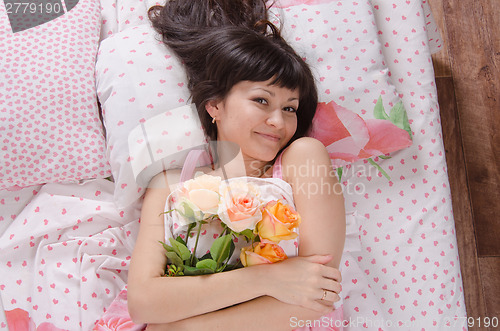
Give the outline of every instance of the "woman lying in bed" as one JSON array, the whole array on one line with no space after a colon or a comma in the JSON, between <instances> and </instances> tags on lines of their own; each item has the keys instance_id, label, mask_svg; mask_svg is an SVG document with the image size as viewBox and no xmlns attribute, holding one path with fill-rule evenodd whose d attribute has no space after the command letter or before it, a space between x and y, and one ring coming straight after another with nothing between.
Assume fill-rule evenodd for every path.
<instances>
[{"instance_id":1,"label":"woman lying in bed","mask_svg":"<svg viewBox=\"0 0 500 331\"><path fill-rule=\"evenodd\" d=\"M239 149L236 157L222 148L217 148L216 164L204 170L211 175L227 178L255 178L278 187L283 196L289 196L301 217L299 250L287 252L288 258L278 263L257 265L209 275L176 277L164 277L167 261L164 248L159 244L173 228L172 217L164 215L166 202L170 194L174 175L170 172L159 174L153 179L144 199L140 229L129 272L128 291L129 312L134 322L148 323L148 329L180 330L185 329L223 329L234 330L258 329L273 330L290 329L291 320L314 320L326 315L340 319L341 307L334 309L334 302L339 300L341 276L338 268L345 240L344 196L336 190L338 182L332 170L328 153L319 141L305 137L311 126L317 103L317 97L313 76L305 63L280 36L276 28L266 21L267 11L263 1L168 1L164 8L150 10L153 26L163 34L165 43L185 62L192 96L208 140L236 144Z\"/></svg>"}]
</instances>

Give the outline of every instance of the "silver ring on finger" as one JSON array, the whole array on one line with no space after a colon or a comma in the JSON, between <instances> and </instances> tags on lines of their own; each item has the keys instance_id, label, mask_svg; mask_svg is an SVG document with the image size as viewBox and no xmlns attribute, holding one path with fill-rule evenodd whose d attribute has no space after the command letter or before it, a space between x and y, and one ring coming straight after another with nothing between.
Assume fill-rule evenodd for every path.
<instances>
[{"instance_id":1,"label":"silver ring on finger","mask_svg":"<svg viewBox=\"0 0 500 331\"><path fill-rule=\"evenodd\" d=\"M323 295L321 299L321 300L325 300L325 299L327 295L327 291L325 290L323 290Z\"/></svg>"}]
</instances>

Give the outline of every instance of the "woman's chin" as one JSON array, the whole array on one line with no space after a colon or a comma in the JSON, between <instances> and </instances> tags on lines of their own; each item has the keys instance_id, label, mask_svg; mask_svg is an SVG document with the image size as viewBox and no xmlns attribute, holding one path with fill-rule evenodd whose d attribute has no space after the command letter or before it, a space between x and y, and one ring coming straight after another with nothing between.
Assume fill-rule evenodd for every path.
<instances>
[{"instance_id":1,"label":"woman's chin","mask_svg":"<svg viewBox=\"0 0 500 331\"><path fill-rule=\"evenodd\" d=\"M256 160L264 162L270 162L274 160L278 154L279 150L280 149L271 149L269 150L263 151L250 154L251 157Z\"/></svg>"}]
</instances>

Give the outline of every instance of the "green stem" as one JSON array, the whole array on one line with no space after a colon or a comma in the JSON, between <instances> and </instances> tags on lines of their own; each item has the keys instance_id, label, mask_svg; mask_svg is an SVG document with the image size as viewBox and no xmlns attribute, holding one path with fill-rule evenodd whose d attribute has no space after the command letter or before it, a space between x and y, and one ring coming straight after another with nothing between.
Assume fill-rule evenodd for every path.
<instances>
[{"instance_id":1,"label":"green stem","mask_svg":"<svg viewBox=\"0 0 500 331\"><path fill-rule=\"evenodd\" d=\"M169 213L175 210L176 209L172 209L167 211L166 211L159 214L159 216Z\"/></svg>"},{"instance_id":2,"label":"green stem","mask_svg":"<svg viewBox=\"0 0 500 331\"><path fill-rule=\"evenodd\" d=\"M228 258L225 262L221 269L221 271L225 271L224 270L227 265L229 261L230 257L228 257Z\"/></svg>"},{"instance_id":3,"label":"green stem","mask_svg":"<svg viewBox=\"0 0 500 331\"><path fill-rule=\"evenodd\" d=\"M190 233L192 229L196 226L196 223L190 223L188 226L186 239L185 241L186 247L187 247L189 236L190 238Z\"/></svg>"},{"instance_id":4,"label":"green stem","mask_svg":"<svg viewBox=\"0 0 500 331\"><path fill-rule=\"evenodd\" d=\"M221 268L221 271L225 271L224 270L228 263L231 257L229 254L226 260ZM235 236L235 235L232 231L233 236ZM232 242L229 242L229 246L231 243Z\"/></svg>"},{"instance_id":5,"label":"green stem","mask_svg":"<svg viewBox=\"0 0 500 331\"><path fill-rule=\"evenodd\" d=\"M376 163L373 159L369 158L368 159L369 163L371 164L379 170L382 174L383 175L389 180L391 180L390 176L383 170L381 166Z\"/></svg>"},{"instance_id":6,"label":"green stem","mask_svg":"<svg viewBox=\"0 0 500 331\"><path fill-rule=\"evenodd\" d=\"M193 259L194 259L197 248L198 243L201 231L201 228L202 224L200 221L199 225L196 239L195 244L194 250L191 256L190 263L191 266L193 266Z\"/></svg>"},{"instance_id":7,"label":"green stem","mask_svg":"<svg viewBox=\"0 0 500 331\"><path fill-rule=\"evenodd\" d=\"M227 249L227 245L231 245L230 244L232 240L232 239L229 241L227 241L226 246L225 244L221 250L221 252L225 252ZM216 262L217 266L217 268L219 267L222 261L220 261L220 257L221 258L223 254L221 253L218 258ZM228 256L227 261L229 260L230 256Z\"/></svg>"},{"instance_id":8,"label":"green stem","mask_svg":"<svg viewBox=\"0 0 500 331\"><path fill-rule=\"evenodd\" d=\"M219 234L219 237L222 237L227 230L228 228L225 224L221 222L221 224L223 228L222 232Z\"/></svg>"}]
</instances>

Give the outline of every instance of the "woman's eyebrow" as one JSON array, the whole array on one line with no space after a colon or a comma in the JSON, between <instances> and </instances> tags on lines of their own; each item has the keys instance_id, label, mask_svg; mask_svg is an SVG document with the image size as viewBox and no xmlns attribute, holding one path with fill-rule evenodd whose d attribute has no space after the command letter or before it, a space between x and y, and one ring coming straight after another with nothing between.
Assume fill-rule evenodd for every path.
<instances>
[{"instance_id":1,"label":"woman's eyebrow","mask_svg":"<svg viewBox=\"0 0 500 331\"><path fill-rule=\"evenodd\" d=\"M269 94L274 97L275 95L275 93L267 89L260 87L256 87L251 90L261 90L268 93Z\"/></svg>"},{"instance_id":2,"label":"woman's eyebrow","mask_svg":"<svg viewBox=\"0 0 500 331\"><path fill-rule=\"evenodd\" d=\"M275 93L267 89L261 87L257 87L252 89L253 90L261 90L268 93L269 94L274 97L275 95ZM292 101L299 100L299 98L297 97L292 97L288 99L288 101Z\"/></svg>"}]
</instances>

